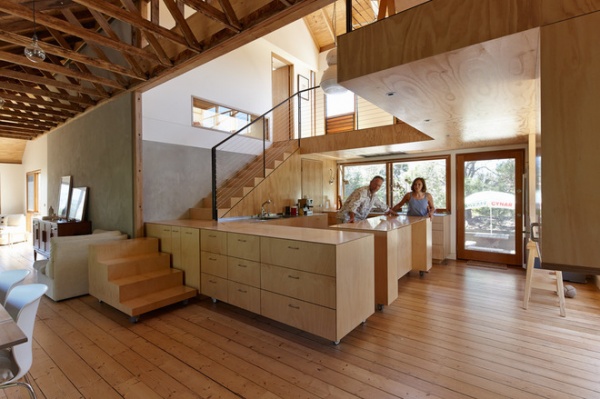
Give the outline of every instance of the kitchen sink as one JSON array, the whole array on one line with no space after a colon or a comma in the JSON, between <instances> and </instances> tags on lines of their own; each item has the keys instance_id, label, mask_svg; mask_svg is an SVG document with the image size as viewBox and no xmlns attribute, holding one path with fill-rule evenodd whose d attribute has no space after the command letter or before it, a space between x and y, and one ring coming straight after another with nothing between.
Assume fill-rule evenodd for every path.
<instances>
[{"instance_id":1,"label":"kitchen sink","mask_svg":"<svg viewBox=\"0 0 600 399\"><path fill-rule=\"evenodd\" d=\"M281 214L265 214L267 215L258 216L258 219L261 220L268 220L279 219L283 217L283 215Z\"/></svg>"}]
</instances>

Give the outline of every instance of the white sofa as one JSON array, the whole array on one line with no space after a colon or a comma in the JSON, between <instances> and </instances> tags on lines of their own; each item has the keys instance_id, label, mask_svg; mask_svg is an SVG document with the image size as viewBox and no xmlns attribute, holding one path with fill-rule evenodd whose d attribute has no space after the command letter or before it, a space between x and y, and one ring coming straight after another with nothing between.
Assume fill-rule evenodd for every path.
<instances>
[{"instance_id":1,"label":"white sofa","mask_svg":"<svg viewBox=\"0 0 600 399\"><path fill-rule=\"evenodd\" d=\"M26 218L24 214L8 214L4 215L0 215L0 245L6 245L20 242L27 241L28 237L26 227Z\"/></svg>"},{"instance_id":2,"label":"white sofa","mask_svg":"<svg viewBox=\"0 0 600 399\"><path fill-rule=\"evenodd\" d=\"M37 282L48 285L46 295L55 301L58 301L87 294L89 293L88 272L88 249L90 244L101 243L114 240L123 240L128 238L127 234L123 234L119 231L111 231L95 230L92 234L86 235L55 237L51 238L49 259L35 261L34 268L37 272Z\"/></svg>"}]
</instances>

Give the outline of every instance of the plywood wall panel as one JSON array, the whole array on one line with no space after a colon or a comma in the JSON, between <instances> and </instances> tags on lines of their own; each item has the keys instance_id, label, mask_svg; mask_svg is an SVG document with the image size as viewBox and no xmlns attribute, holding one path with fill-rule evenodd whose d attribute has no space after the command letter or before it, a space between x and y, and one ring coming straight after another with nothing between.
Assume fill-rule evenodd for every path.
<instances>
[{"instance_id":1,"label":"plywood wall panel","mask_svg":"<svg viewBox=\"0 0 600 399\"><path fill-rule=\"evenodd\" d=\"M597 183L600 166L600 114L598 110L598 93L600 89L600 49L597 44L597 39L600 35L600 13L594 13L541 28L541 82L542 176L542 259L545 267L566 270L570 267L584 267L600 270L600 214L600 187Z\"/></svg>"}]
</instances>

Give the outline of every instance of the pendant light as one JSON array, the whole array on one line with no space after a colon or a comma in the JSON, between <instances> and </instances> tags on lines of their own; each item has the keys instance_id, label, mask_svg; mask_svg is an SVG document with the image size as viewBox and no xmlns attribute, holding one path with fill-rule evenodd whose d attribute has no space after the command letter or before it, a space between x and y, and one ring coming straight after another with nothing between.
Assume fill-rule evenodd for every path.
<instances>
[{"instance_id":1,"label":"pendant light","mask_svg":"<svg viewBox=\"0 0 600 399\"><path fill-rule=\"evenodd\" d=\"M334 2L333 8L332 23L334 38L334 48L327 53L326 60L328 67L323 73L321 80L320 87L326 95L330 95L343 94L347 92L346 88L338 84L337 79L337 48L336 13L336 2Z\"/></svg>"},{"instance_id":2,"label":"pendant light","mask_svg":"<svg viewBox=\"0 0 600 399\"><path fill-rule=\"evenodd\" d=\"M39 46L38 39L36 31L35 8L35 0L33 2L33 14L34 32L32 38L32 43L24 49L24 54L30 61L35 63L42 62L45 60L46 55L43 49Z\"/></svg>"}]
</instances>

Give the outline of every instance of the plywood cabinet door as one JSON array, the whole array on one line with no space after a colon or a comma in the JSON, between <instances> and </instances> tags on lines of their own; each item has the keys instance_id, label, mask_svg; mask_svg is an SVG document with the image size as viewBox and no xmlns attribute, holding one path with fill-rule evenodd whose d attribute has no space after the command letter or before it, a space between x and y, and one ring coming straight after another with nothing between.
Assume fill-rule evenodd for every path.
<instances>
[{"instance_id":1,"label":"plywood cabinet door","mask_svg":"<svg viewBox=\"0 0 600 399\"><path fill-rule=\"evenodd\" d=\"M200 281L200 232L198 228L181 227L181 263L180 267L184 272L185 285L201 290Z\"/></svg>"},{"instance_id":2,"label":"plywood cabinet door","mask_svg":"<svg viewBox=\"0 0 600 399\"><path fill-rule=\"evenodd\" d=\"M177 226L171 226L171 237L170 244L171 264L173 268L183 269L182 265L181 250L181 227ZM167 252L166 250L162 252Z\"/></svg>"},{"instance_id":3,"label":"plywood cabinet door","mask_svg":"<svg viewBox=\"0 0 600 399\"><path fill-rule=\"evenodd\" d=\"M145 228L146 232L145 233L147 237L153 237L159 239L159 251L171 254L172 252L171 227L170 225L166 225L153 223L146 223Z\"/></svg>"}]
</instances>

